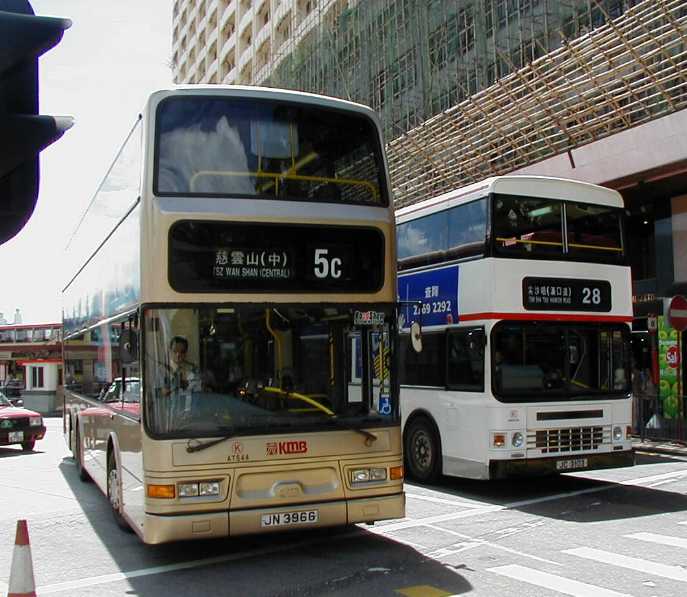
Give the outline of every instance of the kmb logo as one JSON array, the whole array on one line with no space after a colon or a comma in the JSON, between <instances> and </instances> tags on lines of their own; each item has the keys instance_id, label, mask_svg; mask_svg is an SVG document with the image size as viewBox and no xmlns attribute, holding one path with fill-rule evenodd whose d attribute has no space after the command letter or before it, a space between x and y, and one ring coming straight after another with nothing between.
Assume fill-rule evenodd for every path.
<instances>
[{"instance_id":1,"label":"kmb logo","mask_svg":"<svg viewBox=\"0 0 687 597\"><path fill-rule=\"evenodd\" d=\"M300 454L307 453L308 450L307 441L303 440L296 441L266 442L266 455Z\"/></svg>"}]
</instances>

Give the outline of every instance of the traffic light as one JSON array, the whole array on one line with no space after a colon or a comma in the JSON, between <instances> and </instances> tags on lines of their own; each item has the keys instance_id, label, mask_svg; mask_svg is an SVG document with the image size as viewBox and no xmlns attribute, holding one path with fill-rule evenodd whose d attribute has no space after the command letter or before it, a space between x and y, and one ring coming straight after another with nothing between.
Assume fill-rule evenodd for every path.
<instances>
[{"instance_id":1,"label":"traffic light","mask_svg":"<svg viewBox=\"0 0 687 597\"><path fill-rule=\"evenodd\" d=\"M39 183L39 152L58 139L73 123L72 117L55 117L38 115L38 57L54 46L61 40L64 30L71 26L70 19L36 16L28 0L0 0L0 244L12 238L23 228L33 212L38 195Z\"/></svg>"}]
</instances>

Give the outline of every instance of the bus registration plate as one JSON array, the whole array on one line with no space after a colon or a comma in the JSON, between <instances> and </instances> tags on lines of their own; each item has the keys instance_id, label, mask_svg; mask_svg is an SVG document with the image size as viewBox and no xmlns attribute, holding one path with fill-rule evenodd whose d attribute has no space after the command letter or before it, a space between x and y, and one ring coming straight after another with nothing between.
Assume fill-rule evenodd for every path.
<instances>
[{"instance_id":1,"label":"bus registration plate","mask_svg":"<svg viewBox=\"0 0 687 597\"><path fill-rule=\"evenodd\" d=\"M261 518L261 527L268 527L287 526L305 524L310 524L318 522L319 518L319 514L318 510L309 510L305 511L285 512L278 513L263 514Z\"/></svg>"},{"instance_id":2,"label":"bus registration plate","mask_svg":"<svg viewBox=\"0 0 687 597\"><path fill-rule=\"evenodd\" d=\"M22 442L24 439L24 435L23 431L18 431L16 432L9 432L9 439L8 437L9 442Z\"/></svg>"},{"instance_id":3,"label":"bus registration plate","mask_svg":"<svg viewBox=\"0 0 687 597\"><path fill-rule=\"evenodd\" d=\"M587 458L579 458L573 459L560 460L556 462L556 469L559 471L573 470L587 467L588 463Z\"/></svg>"}]
</instances>

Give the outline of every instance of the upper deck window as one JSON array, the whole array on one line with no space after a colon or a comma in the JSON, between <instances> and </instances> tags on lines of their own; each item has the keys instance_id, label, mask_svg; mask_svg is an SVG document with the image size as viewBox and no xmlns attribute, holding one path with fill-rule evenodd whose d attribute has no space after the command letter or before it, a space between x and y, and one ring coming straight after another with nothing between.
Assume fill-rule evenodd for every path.
<instances>
[{"instance_id":1,"label":"upper deck window","mask_svg":"<svg viewBox=\"0 0 687 597\"><path fill-rule=\"evenodd\" d=\"M176 196L214 196L335 202L374 205L388 205L388 194L384 178L382 152L375 123L362 114L307 105L249 98L221 98L206 96L171 97L161 102L157 112L154 191L157 195Z\"/></svg>"},{"instance_id":2,"label":"upper deck window","mask_svg":"<svg viewBox=\"0 0 687 597\"><path fill-rule=\"evenodd\" d=\"M483 250L486 237L486 199L480 199L399 224L397 228L398 250L398 258L402 267L405 261L409 263L419 256L431 260L433 256L441 259L470 255Z\"/></svg>"},{"instance_id":3,"label":"upper deck window","mask_svg":"<svg viewBox=\"0 0 687 597\"><path fill-rule=\"evenodd\" d=\"M565 254L576 259L592 259L596 261L617 262L623 260L624 252L622 241L622 209L614 207L541 198L495 194L493 198L493 224L496 254L504 256L564 258Z\"/></svg>"}]
</instances>

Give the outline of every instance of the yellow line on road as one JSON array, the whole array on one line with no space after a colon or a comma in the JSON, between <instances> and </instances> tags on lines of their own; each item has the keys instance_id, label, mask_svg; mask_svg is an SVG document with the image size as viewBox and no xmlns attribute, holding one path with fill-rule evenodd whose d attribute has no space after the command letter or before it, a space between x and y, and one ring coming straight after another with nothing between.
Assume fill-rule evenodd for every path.
<instances>
[{"instance_id":1,"label":"yellow line on road","mask_svg":"<svg viewBox=\"0 0 687 597\"><path fill-rule=\"evenodd\" d=\"M406 597L451 597L453 593L428 585L419 585L396 589L395 592L405 596Z\"/></svg>"}]
</instances>

